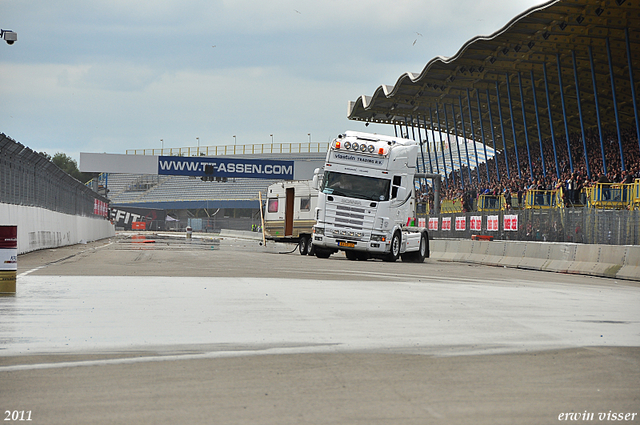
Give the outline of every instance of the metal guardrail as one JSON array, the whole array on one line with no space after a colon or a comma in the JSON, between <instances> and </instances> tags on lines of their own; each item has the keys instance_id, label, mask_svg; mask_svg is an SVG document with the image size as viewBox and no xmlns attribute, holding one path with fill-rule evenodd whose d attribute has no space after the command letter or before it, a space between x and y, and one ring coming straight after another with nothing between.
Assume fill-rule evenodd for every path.
<instances>
[{"instance_id":1,"label":"metal guardrail","mask_svg":"<svg viewBox=\"0 0 640 425\"><path fill-rule=\"evenodd\" d=\"M329 142L307 142L305 143L289 143L267 144L232 145L216 146L187 147L179 148L153 149L138 149L126 150L126 154L131 155L183 156L214 156L237 155L260 154L304 153L326 153L329 147Z\"/></svg>"},{"instance_id":2,"label":"metal guardrail","mask_svg":"<svg viewBox=\"0 0 640 425\"><path fill-rule=\"evenodd\" d=\"M528 190L526 193L524 209L539 209L560 208L564 208L563 195L561 188L556 190Z\"/></svg>"},{"instance_id":3,"label":"metal guardrail","mask_svg":"<svg viewBox=\"0 0 640 425\"><path fill-rule=\"evenodd\" d=\"M507 208L505 196L503 195L479 195L477 202L477 211L503 211Z\"/></svg>"},{"instance_id":4,"label":"metal guardrail","mask_svg":"<svg viewBox=\"0 0 640 425\"><path fill-rule=\"evenodd\" d=\"M631 184L609 183L599 183L589 189L588 196L588 205L593 208L608 209L626 209L640 204L640 200L637 196L639 182Z\"/></svg>"},{"instance_id":5,"label":"metal guardrail","mask_svg":"<svg viewBox=\"0 0 640 425\"><path fill-rule=\"evenodd\" d=\"M611 183L598 183L593 186L585 188L578 195L579 200L575 201L567 198L567 194L562 188L554 190L526 190L523 199L523 205L518 205L512 201L513 205L511 209L532 209L536 210L553 209L561 209L567 207L585 207L606 210L610 209L617 210L623 209L634 210L640 209L640 178L631 184ZM480 195L475 203L474 211L503 211L508 210L504 195ZM461 199L443 199L441 205L441 213L454 213L463 211Z\"/></svg>"}]
</instances>

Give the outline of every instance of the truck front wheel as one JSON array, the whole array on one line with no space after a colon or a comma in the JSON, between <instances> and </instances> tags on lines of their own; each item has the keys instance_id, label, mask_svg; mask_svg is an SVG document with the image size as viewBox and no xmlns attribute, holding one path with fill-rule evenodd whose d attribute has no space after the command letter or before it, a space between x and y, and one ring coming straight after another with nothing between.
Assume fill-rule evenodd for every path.
<instances>
[{"instance_id":1,"label":"truck front wheel","mask_svg":"<svg viewBox=\"0 0 640 425\"><path fill-rule=\"evenodd\" d=\"M402 240L401 242L401 235L399 231L396 231L393 236L391 240L390 248L390 252L383 259L388 262L395 262L398 258L400 254Z\"/></svg>"},{"instance_id":2,"label":"truck front wheel","mask_svg":"<svg viewBox=\"0 0 640 425\"><path fill-rule=\"evenodd\" d=\"M325 259L330 257L332 253L332 251L327 249L319 248L314 248L316 257Z\"/></svg>"}]
</instances>

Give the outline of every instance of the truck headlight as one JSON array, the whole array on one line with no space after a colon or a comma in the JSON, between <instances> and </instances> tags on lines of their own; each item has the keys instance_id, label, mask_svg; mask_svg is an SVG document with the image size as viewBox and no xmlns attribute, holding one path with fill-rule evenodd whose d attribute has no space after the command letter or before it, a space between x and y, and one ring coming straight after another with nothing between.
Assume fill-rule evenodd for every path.
<instances>
[{"instance_id":1,"label":"truck headlight","mask_svg":"<svg viewBox=\"0 0 640 425\"><path fill-rule=\"evenodd\" d=\"M371 237L371 241L375 241L384 242L386 241L386 237L384 235L372 234Z\"/></svg>"},{"instance_id":2,"label":"truck headlight","mask_svg":"<svg viewBox=\"0 0 640 425\"><path fill-rule=\"evenodd\" d=\"M313 233L317 235L324 235L324 228L318 227L313 227Z\"/></svg>"}]
</instances>

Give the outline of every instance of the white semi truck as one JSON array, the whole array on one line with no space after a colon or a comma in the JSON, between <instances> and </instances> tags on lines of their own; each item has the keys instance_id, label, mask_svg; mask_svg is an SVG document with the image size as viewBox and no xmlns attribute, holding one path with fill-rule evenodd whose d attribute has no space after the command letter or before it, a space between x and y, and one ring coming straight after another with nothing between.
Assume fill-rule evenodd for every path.
<instances>
[{"instance_id":1,"label":"white semi truck","mask_svg":"<svg viewBox=\"0 0 640 425\"><path fill-rule=\"evenodd\" d=\"M427 229L415 226L415 210L416 202L414 178L427 176L416 172L416 161L419 147L415 141L397 137L348 131L333 140L327 153L322 182L319 186L318 204L314 212L316 223L313 229L313 247L317 258L328 258L331 254L343 250L349 260L365 260L371 258L380 258L386 261L395 261L400 257L405 261L422 262L429 254L429 238Z\"/></svg>"}]
</instances>

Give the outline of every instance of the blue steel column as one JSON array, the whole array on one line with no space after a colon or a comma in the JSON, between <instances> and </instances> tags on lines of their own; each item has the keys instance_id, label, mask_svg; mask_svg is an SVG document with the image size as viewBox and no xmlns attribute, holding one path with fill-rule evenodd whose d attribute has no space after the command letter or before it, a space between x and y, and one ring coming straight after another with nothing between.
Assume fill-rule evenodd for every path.
<instances>
[{"instance_id":1,"label":"blue steel column","mask_svg":"<svg viewBox=\"0 0 640 425\"><path fill-rule=\"evenodd\" d=\"M547 76L546 63L543 63L543 71L545 83L545 88L547 104L549 119L550 130L553 148L554 152L554 156L556 169L556 175L557 179L560 179L560 171L559 167L556 147L552 113L548 82Z\"/></svg>"},{"instance_id":2,"label":"blue steel column","mask_svg":"<svg viewBox=\"0 0 640 425\"><path fill-rule=\"evenodd\" d=\"M413 120L411 117L411 124L412 136L412 140L416 141L415 134L415 130L413 124ZM404 118L405 124L406 129L407 127L407 138L409 138L408 131L408 126L407 121L408 117L406 115ZM417 157L416 159L416 165L418 172L420 172L419 161Z\"/></svg>"},{"instance_id":3,"label":"blue steel column","mask_svg":"<svg viewBox=\"0 0 640 425\"><path fill-rule=\"evenodd\" d=\"M425 144L426 144L429 161L430 169L430 171L433 175L433 167L429 144L428 134L426 121L426 117L424 116L423 115L423 120L425 132ZM418 115L418 127L419 125L419 121L420 117Z\"/></svg>"},{"instance_id":4,"label":"blue steel column","mask_svg":"<svg viewBox=\"0 0 640 425\"><path fill-rule=\"evenodd\" d=\"M612 96L615 114L618 139L621 161L622 170L625 171L626 170L624 160L621 135L619 115L617 103L614 76L613 66L612 62L610 46L609 37L606 37L606 47L609 65L610 76L611 80Z\"/></svg>"},{"instance_id":5,"label":"blue steel column","mask_svg":"<svg viewBox=\"0 0 640 425\"><path fill-rule=\"evenodd\" d=\"M418 117L417 126L420 150L422 162L422 172L426 174L426 167L424 157L422 138L421 135L419 122L419 118ZM414 120L412 114L410 117L412 125L412 133L414 137L414 141L415 139L415 132L413 131L414 127L413 122ZM419 166L418 169L419 171Z\"/></svg>"},{"instance_id":6,"label":"blue steel column","mask_svg":"<svg viewBox=\"0 0 640 425\"><path fill-rule=\"evenodd\" d=\"M438 158L436 141L435 132L435 126L433 120L431 107L429 107L431 126L432 124L432 130L431 128L432 133L432 137L434 148L434 152L436 164L436 168L437 174L440 174L440 171Z\"/></svg>"},{"instance_id":7,"label":"blue steel column","mask_svg":"<svg viewBox=\"0 0 640 425\"><path fill-rule=\"evenodd\" d=\"M496 81L496 89L499 117L501 127L501 131L503 144L503 150L505 161L507 176L508 179L510 179L510 175L508 159L506 144L506 140L504 128L504 121L502 117L501 102L500 96L499 85L498 81Z\"/></svg>"},{"instance_id":8,"label":"blue steel column","mask_svg":"<svg viewBox=\"0 0 640 425\"><path fill-rule=\"evenodd\" d=\"M479 116L480 125L481 129L481 134L484 152L485 158L485 168L487 172L487 182L489 185L491 181L489 171L489 167L487 162L488 158L486 148L486 144L484 131L483 120L481 111L481 107L479 94L479 90L476 90L477 100L477 104Z\"/></svg>"},{"instance_id":9,"label":"blue steel column","mask_svg":"<svg viewBox=\"0 0 640 425\"><path fill-rule=\"evenodd\" d=\"M637 139L640 147L640 122L638 110L634 79L633 74L633 70L632 63L630 46L629 33L628 28L625 28L626 47L627 53L628 65L630 82L631 86L631 91L633 102L635 118L636 123Z\"/></svg>"},{"instance_id":10,"label":"blue steel column","mask_svg":"<svg viewBox=\"0 0 640 425\"><path fill-rule=\"evenodd\" d=\"M447 136L447 140L449 149L449 153L451 164L451 168L453 183L454 187L456 185L455 168L452 153L451 143L450 132L448 124L448 120L447 113L446 103L443 103L444 114L445 120L445 127Z\"/></svg>"},{"instance_id":11,"label":"blue steel column","mask_svg":"<svg viewBox=\"0 0 640 425\"><path fill-rule=\"evenodd\" d=\"M546 177L546 169L543 149L542 136L540 122L536 92L534 76L533 69L530 72L531 77L532 91L533 96L536 119L538 135L540 146L540 155L543 172L543 176Z\"/></svg>"},{"instance_id":12,"label":"blue steel column","mask_svg":"<svg viewBox=\"0 0 640 425\"><path fill-rule=\"evenodd\" d=\"M470 162L469 157L468 146L465 127L463 108L461 97L459 94L459 104L461 111L461 121L463 137L465 144L466 157L467 161L467 166L470 186L472 186L472 180Z\"/></svg>"},{"instance_id":13,"label":"blue steel column","mask_svg":"<svg viewBox=\"0 0 640 425\"><path fill-rule=\"evenodd\" d=\"M596 76L594 62L593 60L592 47L588 45L589 58L591 67L592 79L594 94L596 113L600 142L602 159L602 163L603 173L607 174L606 162L604 146L599 108L598 91L597 93Z\"/></svg>"},{"instance_id":14,"label":"blue steel column","mask_svg":"<svg viewBox=\"0 0 640 425\"><path fill-rule=\"evenodd\" d=\"M473 122L471 103L470 97L470 93L469 89L466 89L467 93L468 106L470 117L471 135L471 139L473 144L476 162L477 182L480 186L480 181L479 162L476 145L474 125Z\"/></svg>"},{"instance_id":15,"label":"blue steel column","mask_svg":"<svg viewBox=\"0 0 640 425\"><path fill-rule=\"evenodd\" d=\"M497 153L495 139L495 132L493 127L492 110L490 102L490 97L489 90L486 88L487 104L489 112L489 118L491 130L492 141L494 152L494 164L495 164L497 180L500 181L500 175L498 167L497 157Z\"/></svg>"},{"instance_id":16,"label":"blue steel column","mask_svg":"<svg viewBox=\"0 0 640 425\"><path fill-rule=\"evenodd\" d=\"M452 112L454 121L454 125L453 129L455 136L456 143L458 152L459 166L460 176L462 187L463 189L464 187L464 175L462 171L462 160L460 151L458 134L456 128L457 125L455 116L455 108L453 104L454 103L451 104L452 108ZM471 185L471 182L468 183Z\"/></svg>"},{"instance_id":17,"label":"blue steel column","mask_svg":"<svg viewBox=\"0 0 640 425\"><path fill-rule=\"evenodd\" d=\"M441 147L442 151L443 169L443 170L445 174L445 183L447 190L448 188L448 175L446 163L446 159L444 149L444 144L442 136L440 120L439 113L439 106L437 102L436 105L436 116L438 121L438 125L440 140Z\"/></svg>"},{"instance_id":18,"label":"blue steel column","mask_svg":"<svg viewBox=\"0 0 640 425\"><path fill-rule=\"evenodd\" d=\"M528 132L528 127L526 117L526 112L524 102L524 97L523 93L522 80L520 70L518 74L519 94L520 93L521 106L523 117L523 125L527 150L530 175L533 180L534 176L530 151Z\"/></svg>"},{"instance_id":19,"label":"blue steel column","mask_svg":"<svg viewBox=\"0 0 640 425\"><path fill-rule=\"evenodd\" d=\"M575 53L572 49L572 57L575 81L577 101L580 122L584 153L585 165L586 163L587 176L591 179L591 174L590 169L587 150L585 133L583 116L582 112L580 92L578 76L576 58Z\"/></svg>"},{"instance_id":20,"label":"blue steel column","mask_svg":"<svg viewBox=\"0 0 640 425\"><path fill-rule=\"evenodd\" d=\"M599 108L598 91L597 93L596 76L594 62L593 60L592 47L588 46L589 57L590 61L594 94L596 113L600 141L602 160L602 170L604 174L607 174L606 162L604 146Z\"/></svg>"},{"instance_id":21,"label":"blue steel column","mask_svg":"<svg viewBox=\"0 0 640 425\"><path fill-rule=\"evenodd\" d=\"M572 157L569 132L568 125L568 121L566 111L566 107L564 97L564 93L561 68L560 57L559 53L556 54L557 62L558 73L559 83L559 87L561 99L562 109L564 119L565 133L567 144L569 160L570 169L573 174L573 170L574 172Z\"/></svg>"},{"instance_id":22,"label":"blue steel column","mask_svg":"<svg viewBox=\"0 0 640 425\"><path fill-rule=\"evenodd\" d=\"M508 96L509 105L511 120L512 132L513 134L514 148L516 156L516 163L518 171L518 177L522 179L522 175L520 167L518 151L517 144L517 140L515 127L515 123L513 115L513 106L511 94L509 76L506 72L506 77Z\"/></svg>"}]
</instances>

